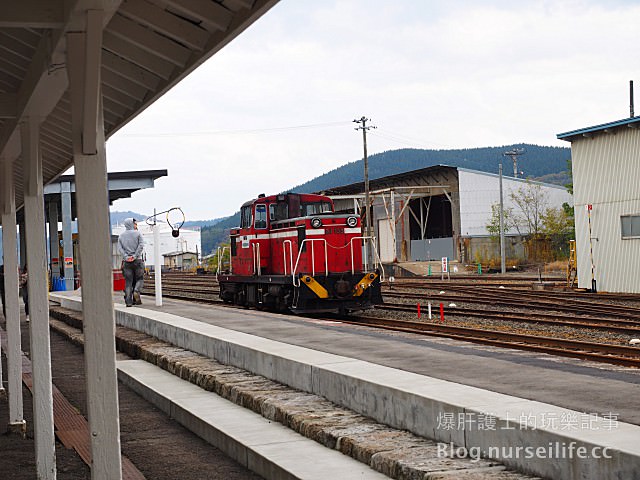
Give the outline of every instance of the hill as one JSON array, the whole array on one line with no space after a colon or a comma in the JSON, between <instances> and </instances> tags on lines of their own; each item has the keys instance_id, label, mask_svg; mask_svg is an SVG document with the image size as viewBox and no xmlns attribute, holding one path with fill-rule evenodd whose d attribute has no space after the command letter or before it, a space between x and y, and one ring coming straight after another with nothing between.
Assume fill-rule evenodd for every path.
<instances>
[{"instance_id":1,"label":"hill","mask_svg":"<svg viewBox=\"0 0 640 480\"><path fill-rule=\"evenodd\" d=\"M127 218L135 218L138 220L142 220L146 218L146 215L130 211L114 211L110 212L112 225L120 224ZM193 227L209 227L215 225L226 217L221 218L205 220L196 220L186 221L183 226L184 228Z\"/></svg>"},{"instance_id":2,"label":"hill","mask_svg":"<svg viewBox=\"0 0 640 480\"><path fill-rule=\"evenodd\" d=\"M374 179L440 164L494 173L498 173L498 165L502 160L505 176L512 176L513 169L511 158L503 156L504 152L521 147L525 152L518 160L518 169L524 172L525 177L550 183L564 185L570 177L566 170L571 154L570 148L532 145L528 144L515 144L504 146L465 149L443 150L403 149L388 151L372 155L368 158L370 179ZM334 187L363 181L363 159L342 166L300 185L294 187L288 192L306 193L317 192ZM202 228L202 252L211 253L220 243L228 242L228 230L239 224L239 211L235 214L219 221L215 226ZM272 194L277 192L266 192Z\"/></svg>"},{"instance_id":3,"label":"hill","mask_svg":"<svg viewBox=\"0 0 640 480\"><path fill-rule=\"evenodd\" d=\"M566 170L571 151L569 147L555 147L526 144L516 144L507 146L446 150L404 149L388 151L372 155L368 158L370 179L374 179L440 164L493 173L498 173L498 166L501 160L505 176L512 176L513 169L511 158L505 157L503 152L521 147L525 152L518 160L518 169L525 172L523 176L535 178L545 175L559 173ZM362 181L363 171L363 160L358 160L339 167L323 175L295 187L291 191L301 193L319 191L334 187Z\"/></svg>"}]
</instances>

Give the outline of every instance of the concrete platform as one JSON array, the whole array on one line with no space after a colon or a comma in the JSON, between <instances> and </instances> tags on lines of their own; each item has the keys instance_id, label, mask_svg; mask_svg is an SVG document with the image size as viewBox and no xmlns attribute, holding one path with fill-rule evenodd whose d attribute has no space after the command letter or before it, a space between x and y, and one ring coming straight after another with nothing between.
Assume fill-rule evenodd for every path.
<instances>
[{"instance_id":1,"label":"concrete platform","mask_svg":"<svg viewBox=\"0 0 640 480\"><path fill-rule=\"evenodd\" d=\"M342 345L354 356L363 350L360 341L376 348L368 354L385 352L381 360L404 361L409 370L418 364L437 365L432 356L439 346L454 346L450 343L430 344L419 340L375 334L368 329L355 329L303 321L298 318L167 301L161 313L148 308L116 308L117 323L141 330L175 344L303 390L322 395L339 404L398 428L403 428L426 437L468 448L479 447L507 465L532 474L565 479L640 478L640 447L635 444L640 436L640 427L611 418L595 418L578 411L471 387L348 357L261 338L270 335L293 343L299 338L322 342L326 346ZM67 308L79 308L79 298L67 294L54 296ZM535 458L509 450L515 446L538 448ZM456 424L461 418L472 418L467 428ZM476 355L489 361L491 355L478 355L479 351L467 351L465 355ZM545 379L529 379L533 385L545 386ZM496 378L496 373L487 368L482 377ZM582 447L592 458L576 458ZM256 330L259 336L242 333L238 329ZM211 323L231 324L236 330L216 326ZM409 346L421 355L406 356ZM624 371L606 371L611 375L627 375ZM522 374L522 368L512 363L510 367ZM170 310L182 313L181 317L166 313ZM578 366L568 362L571 369ZM603 447L609 448L603 456Z\"/></svg>"},{"instance_id":2,"label":"concrete platform","mask_svg":"<svg viewBox=\"0 0 640 480\"><path fill-rule=\"evenodd\" d=\"M337 478L347 480L380 480L388 478L363 464L334 450L329 449L257 414L223 399L142 360L118 361L118 377L120 381L162 410L190 430L194 432L244 466L266 478L291 479L318 479Z\"/></svg>"}]
</instances>

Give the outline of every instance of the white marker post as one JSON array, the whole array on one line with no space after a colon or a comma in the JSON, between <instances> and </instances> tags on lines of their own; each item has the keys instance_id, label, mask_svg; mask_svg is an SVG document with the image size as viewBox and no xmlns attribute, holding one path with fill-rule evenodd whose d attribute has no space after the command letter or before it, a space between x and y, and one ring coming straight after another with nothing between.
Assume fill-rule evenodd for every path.
<instances>
[{"instance_id":1,"label":"white marker post","mask_svg":"<svg viewBox=\"0 0 640 480\"><path fill-rule=\"evenodd\" d=\"M449 280L450 280L449 265L448 257L442 257L441 260L441 280L444 280L444 274L446 273Z\"/></svg>"},{"instance_id":2,"label":"white marker post","mask_svg":"<svg viewBox=\"0 0 640 480\"><path fill-rule=\"evenodd\" d=\"M156 214L154 208L154 222L153 226L154 236L154 269L155 291L155 305L159 307L162 306L162 289L161 272L160 249L160 236L159 232L160 226L157 221Z\"/></svg>"}]
</instances>

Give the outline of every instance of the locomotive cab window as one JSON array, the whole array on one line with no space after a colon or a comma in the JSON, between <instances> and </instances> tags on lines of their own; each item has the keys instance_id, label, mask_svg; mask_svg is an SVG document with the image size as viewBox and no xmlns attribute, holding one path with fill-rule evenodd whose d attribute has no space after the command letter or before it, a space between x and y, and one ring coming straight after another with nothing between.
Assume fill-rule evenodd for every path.
<instances>
[{"instance_id":1,"label":"locomotive cab window","mask_svg":"<svg viewBox=\"0 0 640 480\"><path fill-rule=\"evenodd\" d=\"M240 227L243 228L249 228L251 225L252 221L251 206L245 206L241 208L241 223Z\"/></svg>"},{"instance_id":2,"label":"locomotive cab window","mask_svg":"<svg viewBox=\"0 0 640 480\"><path fill-rule=\"evenodd\" d=\"M288 204L284 202L278 202L280 203L269 204L269 217L271 222L277 221L284 220L288 218Z\"/></svg>"},{"instance_id":3,"label":"locomotive cab window","mask_svg":"<svg viewBox=\"0 0 640 480\"><path fill-rule=\"evenodd\" d=\"M303 203L301 206L301 216L306 216L317 215L323 213L332 213L333 211L331 204L328 202L313 202L311 203Z\"/></svg>"},{"instance_id":4,"label":"locomotive cab window","mask_svg":"<svg viewBox=\"0 0 640 480\"><path fill-rule=\"evenodd\" d=\"M260 204L255 206L255 218L254 227L257 229L267 229L267 212L266 205Z\"/></svg>"}]
</instances>

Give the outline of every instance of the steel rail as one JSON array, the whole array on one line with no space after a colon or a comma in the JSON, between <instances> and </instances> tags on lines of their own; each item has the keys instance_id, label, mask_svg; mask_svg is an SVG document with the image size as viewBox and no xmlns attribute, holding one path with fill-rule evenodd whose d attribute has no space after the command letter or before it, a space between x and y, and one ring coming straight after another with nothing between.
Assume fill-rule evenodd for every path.
<instances>
[{"instance_id":1,"label":"steel rail","mask_svg":"<svg viewBox=\"0 0 640 480\"><path fill-rule=\"evenodd\" d=\"M424 335L437 336L500 347L534 351L556 355L584 359L630 367L640 368L640 352L639 348L586 342L503 332L492 330L477 329L466 327L449 326L398 320L383 319L371 317L361 316L350 320L341 319L341 323L363 326L372 326L383 329Z\"/></svg>"}]
</instances>

